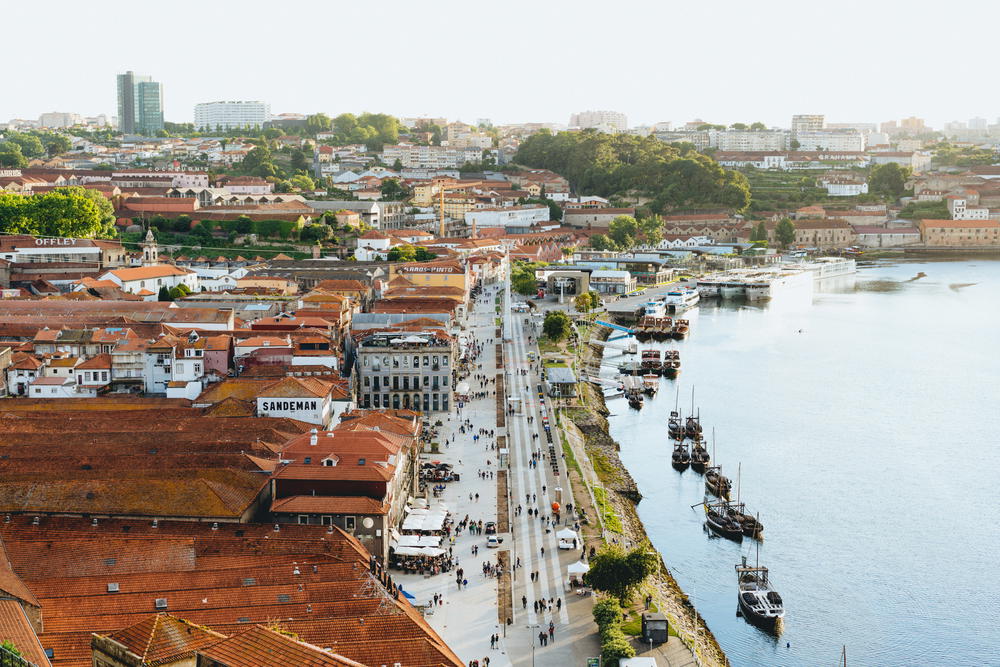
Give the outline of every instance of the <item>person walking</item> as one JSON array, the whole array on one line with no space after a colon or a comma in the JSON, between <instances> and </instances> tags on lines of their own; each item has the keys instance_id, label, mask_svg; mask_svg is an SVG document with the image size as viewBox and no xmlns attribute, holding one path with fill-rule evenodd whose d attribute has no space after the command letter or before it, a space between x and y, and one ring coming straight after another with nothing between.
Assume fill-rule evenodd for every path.
<instances>
[{"instance_id":1,"label":"person walking","mask_svg":"<svg viewBox=\"0 0 1000 667\"><path fill-rule=\"evenodd\" d=\"M527 600L526 596L522 595L522 608L526 610Z\"/></svg>"}]
</instances>

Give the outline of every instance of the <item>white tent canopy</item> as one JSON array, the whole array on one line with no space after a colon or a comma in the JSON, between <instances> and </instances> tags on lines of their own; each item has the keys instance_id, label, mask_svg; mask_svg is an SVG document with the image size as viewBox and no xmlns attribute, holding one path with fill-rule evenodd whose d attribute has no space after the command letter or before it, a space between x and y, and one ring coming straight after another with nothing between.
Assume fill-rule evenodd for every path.
<instances>
[{"instance_id":1,"label":"white tent canopy","mask_svg":"<svg viewBox=\"0 0 1000 667\"><path fill-rule=\"evenodd\" d=\"M567 566L567 573L570 575L581 575L589 571L589 565L581 561L578 561Z\"/></svg>"},{"instance_id":2,"label":"white tent canopy","mask_svg":"<svg viewBox=\"0 0 1000 667\"><path fill-rule=\"evenodd\" d=\"M455 394L465 395L469 394L470 390L470 384L466 381L460 381L455 387Z\"/></svg>"},{"instance_id":3,"label":"white tent canopy","mask_svg":"<svg viewBox=\"0 0 1000 667\"><path fill-rule=\"evenodd\" d=\"M579 544L579 539L576 532L568 528L565 528L557 533L558 545L559 549L577 549Z\"/></svg>"}]
</instances>

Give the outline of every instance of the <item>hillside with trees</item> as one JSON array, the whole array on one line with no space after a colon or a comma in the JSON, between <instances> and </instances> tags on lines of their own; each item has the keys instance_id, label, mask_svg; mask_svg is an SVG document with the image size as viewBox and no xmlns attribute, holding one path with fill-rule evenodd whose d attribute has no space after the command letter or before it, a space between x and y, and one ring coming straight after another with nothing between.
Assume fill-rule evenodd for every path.
<instances>
[{"instance_id":1,"label":"hillside with trees","mask_svg":"<svg viewBox=\"0 0 1000 667\"><path fill-rule=\"evenodd\" d=\"M638 195L650 198L649 208L654 212L703 207L725 207L741 213L750 203L749 183L741 173L724 169L710 157L699 153L690 145L668 144L654 137L642 137L625 134L605 134L594 131L551 133L544 130L526 139L520 146L515 158L516 163L529 167L549 169L567 178L577 192L608 197Z\"/></svg>"}]
</instances>

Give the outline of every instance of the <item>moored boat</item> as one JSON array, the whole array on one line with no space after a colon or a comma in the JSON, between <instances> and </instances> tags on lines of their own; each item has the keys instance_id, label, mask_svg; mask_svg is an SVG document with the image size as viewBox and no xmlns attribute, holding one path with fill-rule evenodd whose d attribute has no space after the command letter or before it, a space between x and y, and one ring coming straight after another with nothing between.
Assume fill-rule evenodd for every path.
<instances>
[{"instance_id":1,"label":"moored boat","mask_svg":"<svg viewBox=\"0 0 1000 667\"><path fill-rule=\"evenodd\" d=\"M692 447L691 454L691 468L697 472L704 473L711 460L709 453L700 439L696 439Z\"/></svg>"},{"instance_id":2,"label":"moored boat","mask_svg":"<svg viewBox=\"0 0 1000 667\"><path fill-rule=\"evenodd\" d=\"M702 435L702 427L700 423L700 416L689 416L685 422L685 432L686 436L693 439L698 438Z\"/></svg>"},{"instance_id":3,"label":"moored boat","mask_svg":"<svg viewBox=\"0 0 1000 667\"><path fill-rule=\"evenodd\" d=\"M718 504L706 504L706 524L710 530L721 536L738 542L742 541L743 535L741 526L739 522L731 518L725 506L728 503L720 503Z\"/></svg>"},{"instance_id":4,"label":"moored boat","mask_svg":"<svg viewBox=\"0 0 1000 667\"><path fill-rule=\"evenodd\" d=\"M729 500L732 487L731 481L721 473L721 466L710 466L705 469L705 487L706 491L717 497Z\"/></svg>"},{"instance_id":5,"label":"moored boat","mask_svg":"<svg viewBox=\"0 0 1000 667\"><path fill-rule=\"evenodd\" d=\"M659 375L662 370L661 352L658 350L652 349L642 350L641 357L641 367L645 373L651 373Z\"/></svg>"},{"instance_id":6,"label":"moored boat","mask_svg":"<svg viewBox=\"0 0 1000 667\"><path fill-rule=\"evenodd\" d=\"M674 322L671 334L674 339L680 340L686 337L689 331L689 321L685 319L679 319Z\"/></svg>"},{"instance_id":7,"label":"moored boat","mask_svg":"<svg viewBox=\"0 0 1000 667\"><path fill-rule=\"evenodd\" d=\"M735 567L738 579L738 601L740 614L750 623L769 632L780 633L785 612L782 597L773 587L769 579L768 568L758 566L752 567L748 565L744 556L741 563Z\"/></svg>"},{"instance_id":8,"label":"moored boat","mask_svg":"<svg viewBox=\"0 0 1000 667\"><path fill-rule=\"evenodd\" d=\"M671 458L672 465L676 470L681 471L686 470L690 463L690 455L686 443L682 440L675 443Z\"/></svg>"},{"instance_id":9,"label":"moored boat","mask_svg":"<svg viewBox=\"0 0 1000 667\"><path fill-rule=\"evenodd\" d=\"M643 389L646 394L650 396L655 395L659 387L659 376L655 374L650 373L643 376Z\"/></svg>"},{"instance_id":10,"label":"moored boat","mask_svg":"<svg viewBox=\"0 0 1000 667\"><path fill-rule=\"evenodd\" d=\"M683 437L684 431L680 415L678 411L672 410L668 422L668 434L671 439L678 439Z\"/></svg>"}]
</instances>

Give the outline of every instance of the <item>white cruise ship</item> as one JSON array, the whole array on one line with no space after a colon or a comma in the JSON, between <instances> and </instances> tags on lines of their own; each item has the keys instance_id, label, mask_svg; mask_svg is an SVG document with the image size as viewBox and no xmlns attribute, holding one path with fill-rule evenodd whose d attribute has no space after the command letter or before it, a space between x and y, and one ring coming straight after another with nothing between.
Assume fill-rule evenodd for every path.
<instances>
[{"instance_id":1,"label":"white cruise ship","mask_svg":"<svg viewBox=\"0 0 1000 667\"><path fill-rule=\"evenodd\" d=\"M795 291L812 291L813 282L811 272L785 269L754 276L745 283L745 294L748 301L760 301L774 298L786 292Z\"/></svg>"},{"instance_id":2,"label":"white cruise ship","mask_svg":"<svg viewBox=\"0 0 1000 667\"><path fill-rule=\"evenodd\" d=\"M788 269L811 272L815 281L846 275L856 274L856 263L855 259L835 257L819 257L807 262L788 264L783 266Z\"/></svg>"},{"instance_id":3,"label":"white cruise ship","mask_svg":"<svg viewBox=\"0 0 1000 667\"><path fill-rule=\"evenodd\" d=\"M669 291L666 296L664 302L667 308L670 312L677 313L692 307L698 303L700 298L699 290L691 288L681 288Z\"/></svg>"}]
</instances>

